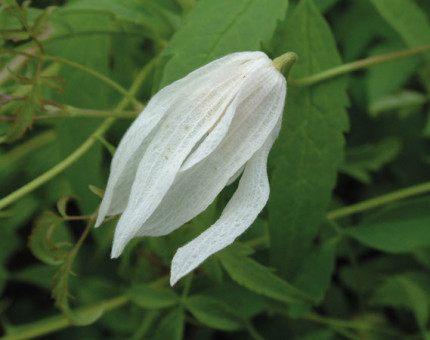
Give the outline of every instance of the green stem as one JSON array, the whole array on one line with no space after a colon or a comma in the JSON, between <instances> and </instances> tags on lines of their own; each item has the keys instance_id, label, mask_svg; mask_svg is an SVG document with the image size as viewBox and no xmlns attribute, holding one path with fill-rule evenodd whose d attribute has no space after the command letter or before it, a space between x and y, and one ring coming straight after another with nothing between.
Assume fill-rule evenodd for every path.
<instances>
[{"instance_id":1,"label":"green stem","mask_svg":"<svg viewBox=\"0 0 430 340\"><path fill-rule=\"evenodd\" d=\"M83 144L65 159L43 174L7 196L0 200L0 209L2 209L39 187L47 182L70 166L88 151L92 146L111 126L115 122L115 118L108 118L103 122ZM143 81L149 72L155 65L159 58L155 58L144 67L135 80L130 89L130 94L124 98L122 100L116 108L116 110L122 110L128 103L130 96L134 96Z\"/></svg>"},{"instance_id":2,"label":"green stem","mask_svg":"<svg viewBox=\"0 0 430 340\"><path fill-rule=\"evenodd\" d=\"M90 149L97 139L95 138L104 134L108 129L115 122L115 118L109 118L103 122L83 144L65 159L38 177L7 196L0 200L0 209L2 209L36 189L50 180L73 164Z\"/></svg>"},{"instance_id":3,"label":"green stem","mask_svg":"<svg viewBox=\"0 0 430 340\"><path fill-rule=\"evenodd\" d=\"M29 339L44 335L72 326L70 320L61 314L25 325L12 328L8 331L9 334L0 338L0 340L20 340ZM129 298L125 294L96 304L91 306L77 308L76 313L91 314L99 310L103 306L105 312L118 308L129 302Z\"/></svg>"},{"instance_id":4,"label":"green stem","mask_svg":"<svg viewBox=\"0 0 430 340\"><path fill-rule=\"evenodd\" d=\"M45 109L50 113L46 115L41 115L35 116L34 120L43 120L57 118L87 117L98 118L121 118L132 119L138 117L138 112L134 111L121 111L99 110L83 109L70 106L62 106L61 108L55 107L49 107L45 106Z\"/></svg>"},{"instance_id":5,"label":"green stem","mask_svg":"<svg viewBox=\"0 0 430 340\"><path fill-rule=\"evenodd\" d=\"M123 87L116 82L100 73L92 69L78 63L62 58L45 54L41 56L42 59L57 62L85 72L101 80L115 89L120 93L132 103L139 108L143 108L144 104L139 101L128 91Z\"/></svg>"},{"instance_id":6,"label":"green stem","mask_svg":"<svg viewBox=\"0 0 430 340\"><path fill-rule=\"evenodd\" d=\"M367 68L376 64L416 55L430 50L430 44L428 45L424 45L408 49L398 51L373 57L367 58L349 63L344 64L310 76L298 79L292 79L288 81L288 85L298 87L309 86L337 76L352 72L360 69Z\"/></svg>"},{"instance_id":7,"label":"green stem","mask_svg":"<svg viewBox=\"0 0 430 340\"><path fill-rule=\"evenodd\" d=\"M10 327L6 330L8 334L0 338L0 340L21 340L28 339L52 333L71 326L74 326L68 318L62 314L50 317L34 322L28 324ZM130 300L127 295L121 295L89 306L76 308L75 314L89 315L93 314L102 308L104 313L115 309L127 304ZM167 284L169 280L169 276L163 276L153 281L150 285L157 286Z\"/></svg>"},{"instance_id":8,"label":"green stem","mask_svg":"<svg viewBox=\"0 0 430 340\"><path fill-rule=\"evenodd\" d=\"M413 186L371 199L352 205L345 207L336 209L328 212L326 216L329 220L333 220L378 207L379 206L409 197L414 196L425 193L430 192L430 182L426 182L421 184Z\"/></svg>"},{"instance_id":9,"label":"green stem","mask_svg":"<svg viewBox=\"0 0 430 340\"><path fill-rule=\"evenodd\" d=\"M134 333L130 340L139 340L144 339L145 336L148 332L150 328L153 324L157 317L159 316L160 312L159 310L145 310L145 315L143 321L141 325Z\"/></svg>"},{"instance_id":10,"label":"green stem","mask_svg":"<svg viewBox=\"0 0 430 340\"><path fill-rule=\"evenodd\" d=\"M190 274L186 276L184 286L181 297L184 303L189 293L191 288L191 284L193 279L193 272L190 273Z\"/></svg>"}]
</instances>

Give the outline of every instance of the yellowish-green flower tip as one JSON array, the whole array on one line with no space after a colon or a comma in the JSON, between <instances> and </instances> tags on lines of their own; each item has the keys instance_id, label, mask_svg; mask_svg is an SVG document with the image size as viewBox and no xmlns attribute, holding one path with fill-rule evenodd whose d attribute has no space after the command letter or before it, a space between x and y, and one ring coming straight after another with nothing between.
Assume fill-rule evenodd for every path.
<instances>
[{"instance_id":1,"label":"yellowish-green flower tip","mask_svg":"<svg viewBox=\"0 0 430 340\"><path fill-rule=\"evenodd\" d=\"M298 55L294 52L288 52L278 57L273 60L274 67L280 72L284 74L287 79L290 70L298 58Z\"/></svg>"}]
</instances>

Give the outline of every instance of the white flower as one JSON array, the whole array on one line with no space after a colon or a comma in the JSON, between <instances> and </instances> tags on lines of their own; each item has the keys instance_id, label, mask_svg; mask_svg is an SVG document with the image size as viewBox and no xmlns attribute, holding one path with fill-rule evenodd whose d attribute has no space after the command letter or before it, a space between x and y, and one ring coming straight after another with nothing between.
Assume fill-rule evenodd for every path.
<instances>
[{"instance_id":1,"label":"white flower","mask_svg":"<svg viewBox=\"0 0 430 340\"><path fill-rule=\"evenodd\" d=\"M229 245L251 225L267 202L269 194L269 186L266 168L268 153L279 132L286 93L286 80L263 52L241 52L228 55L204 66L159 91L151 100L123 137L112 160L110 176L96 223L98 227L107 215L122 214L116 227L111 257L118 257L132 238L142 236L158 236L170 233L202 212L211 204L223 188L243 172L237 190L227 205L218 221L196 238L178 250L173 258L170 281L172 285L203 262L208 257Z\"/></svg>"}]
</instances>

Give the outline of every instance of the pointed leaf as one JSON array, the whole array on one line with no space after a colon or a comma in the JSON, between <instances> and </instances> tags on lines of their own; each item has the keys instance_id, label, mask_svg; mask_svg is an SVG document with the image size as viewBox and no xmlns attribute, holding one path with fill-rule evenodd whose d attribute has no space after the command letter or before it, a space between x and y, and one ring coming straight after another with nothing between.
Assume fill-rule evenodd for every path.
<instances>
[{"instance_id":1,"label":"pointed leaf","mask_svg":"<svg viewBox=\"0 0 430 340\"><path fill-rule=\"evenodd\" d=\"M127 294L134 303L143 308L152 309L159 309L173 306L179 303L180 297L171 289L169 289L146 285L138 285L130 288L127 292Z\"/></svg>"},{"instance_id":2,"label":"pointed leaf","mask_svg":"<svg viewBox=\"0 0 430 340\"><path fill-rule=\"evenodd\" d=\"M219 257L222 265L232 279L241 285L257 293L271 298L280 301L288 303L292 303L300 301L304 299L310 299L307 295L295 287L273 274L272 270L247 257L232 249L228 248L221 253Z\"/></svg>"},{"instance_id":3,"label":"pointed leaf","mask_svg":"<svg viewBox=\"0 0 430 340\"><path fill-rule=\"evenodd\" d=\"M196 319L205 325L215 329L230 331L237 330L243 327L243 321L228 306L218 300L207 296L199 295L194 295L186 300L186 307Z\"/></svg>"}]
</instances>

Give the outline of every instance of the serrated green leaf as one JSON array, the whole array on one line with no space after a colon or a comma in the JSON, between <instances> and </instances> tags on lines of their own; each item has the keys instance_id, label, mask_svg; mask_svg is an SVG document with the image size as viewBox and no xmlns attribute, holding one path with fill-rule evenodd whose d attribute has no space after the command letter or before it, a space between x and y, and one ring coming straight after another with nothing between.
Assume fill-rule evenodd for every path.
<instances>
[{"instance_id":1,"label":"serrated green leaf","mask_svg":"<svg viewBox=\"0 0 430 340\"><path fill-rule=\"evenodd\" d=\"M378 288L372 298L372 303L379 305L386 305L396 307L405 307L411 309L415 316L418 325L421 330L424 331L429 317L429 301L426 294L415 282L404 276L398 275L398 276L387 278L383 284Z\"/></svg>"},{"instance_id":2,"label":"serrated green leaf","mask_svg":"<svg viewBox=\"0 0 430 340\"><path fill-rule=\"evenodd\" d=\"M185 316L182 307L177 307L164 316L156 329L154 336L150 339L157 340L178 340L182 339L184 331Z\"/></svg>"},{"instance_id":3,"label":"serrated green leaf","mask_svg":"<svg viewBox=\"0 0 430 340\"><path fill-rule=\"evenodd\" d=\"M271 249L271 262L277 269L281 277L292 278L300 266L304 256L309 250L323 220L336 179L337 170L343 158L344 139L342 134L348 126L345 108L348 102L344 80L338 78L319 84L302 88L289 88L286 103L286 111L281 132L271 155L273 170L271 181L271 193L268 205L269 213L269 226ZM340 64L340 60L330 28L311 0L302 0L297 6L287 24L285 40L280 45L283 51L295 51L300 57L292 69L292 78L299 78L322 71Z\"/></svg>"},{"instance_id":4,"label":"serrated green leaf","mask_svg":"<svg viewBox=\"0 0 430 340\"><path fill-rule=\"evenodd\" d=\"M102 304L90 310L75 311L70 308L69 301L70 294L68 285L69 281L69 275L72 274L71 268L74 258L74 254L68 253L64 261L55 275L53 282L52 296L55 300L55 306L59 308L63 314L69 321L72 325L79 326L86 326L95 323L103 314L105 310L105 306Z\"/></svg>"},{"instance_id":5,"label":"serrated green leaf","mask_svg":"<svg viewBox=\"0 0 430 340\"><path fill-rule=\"evenodd\" d=\"M229 308L229 306L211 297L200 295L195 295L188 298L185 302L186 307L197 320L203 324L212 328L228 331L234 331L242 328L244 324L240 317L235 314L233 310Z\"/></svg>"},{"instance_id":6,"label":"serrated green leaf","mask_svg":"<svg viewBox=\"0 0 430 340\"><path fill-rule=\"evenodd\" d=\"M134 303L143 308L152 309L158 309L170 307L175 305L179 303L180 298L172 289L168 289L164 288L146 285L139 285L133 286L127 291L127 294Z\"/></svg>"},{"instance_id":7,"label":"serrated green leaf","mask_svg":"<svg viewBox=\"0 0 430 340\"><path fill-rule=\"evenodd\" d=\"M326 243L328 244L323 244L314 248L311 253L304 258L302 265L294 279L295 286L299 287L313 298L314 303L319 304L323 299L330 285L332 276L335 268L336 252L336 244L332 243Z\"/></svg>"},{"instance_id":8,"label":"serrated green leaf","mask_svg":"<svg viewBox=\"0 0 430 340\"><path fill-rule=\"evenodd\" d=\"M398 154L401 148L401 145L399 140L391 138L392 139L386 139L378 143L372 144L368 144L356 147L351 147L346 149L344 163L340 166L340 171L350 176L363 183L368 184L371 182L370 171L378 171L383 166L393 160Z\"/></svg>"},{"instance_id":9,"label":"serrated green leaf","mask_svg":"<svg viewBox=\"0 0 430 340\"><path fill-rule=\"evenodd\" d=\"M170 41L164 52L164 56L171 57L165 67L161 83L162 87L184 76L195 69L217 58L236 51L257 50L261 49L261 42L267 42L275 31L277 20L283 19L288 5L288 0L216 0L201 0L185 19L185 24L174 36Z\"/></svg>"},{"instance_id":10,"label":"serrated green leaf","mask_svg":"<svg viewBox=\"0 0 430 340\"><path fill-rule=\"evenodd\" d=\"M239 284L257 293L271 298L280 301L288 303L293 303L301 301L309 297L297 288L283 280L274 274L272 270L245 256L237 252L230 249L226 249L219 255L221 263L224 268L233 280Z\"/></svg>"},{"instance_id":11,"label":"serrated green leaf","mask_svg":"<svg viewBox=\"0 0 430 340\"><path fill-rule=\"evenodd\" d=\"M64 263L65 258L67 255L67 250L70 249L70 245L67 240L63 239L60 234L56 231L59 226L63 222L63 218L50 212L45 212L36 223L35 227L30 235L28 245L34 256L43 262L50 265L60 265Z\"/></svg>"}]
</instances>

